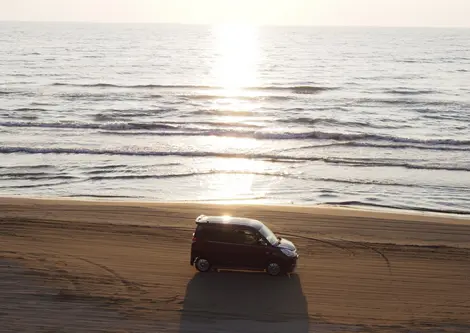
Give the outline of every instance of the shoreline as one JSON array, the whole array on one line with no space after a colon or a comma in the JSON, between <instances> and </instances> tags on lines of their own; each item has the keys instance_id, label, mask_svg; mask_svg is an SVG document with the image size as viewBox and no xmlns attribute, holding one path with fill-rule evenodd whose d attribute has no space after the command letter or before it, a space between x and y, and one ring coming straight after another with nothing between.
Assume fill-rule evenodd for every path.
<instances>
[{"instance_id":1,"label":"shoreline","mask_svg":"<svg viewBox=\"0 0 470 333\"><path fill-rule=\"evenodd\" d=\"M444 218L454 219L466 221L470 221L470 213L454 213L429 210L416 210L377 206L372 205L368 206L359 204L355 205L327 204L322 203L309 205L305 204L289 203L270 203L264 202L260 203L252 200L223 200L219 201L209 200L184 200L166 201L156 200L154 201L137 198L107 197L89 197L85 196L75 197L41 196L4 195L0 194L0 201L10 199L48 201L96 203L135 205L186 205L184 204L193 205L225 206L280 207L289 207L309 209L317 209L340 210L358 212L370 214L388 214L406 217L409 216L418 216Z\"/></svg>"}]
</instances>

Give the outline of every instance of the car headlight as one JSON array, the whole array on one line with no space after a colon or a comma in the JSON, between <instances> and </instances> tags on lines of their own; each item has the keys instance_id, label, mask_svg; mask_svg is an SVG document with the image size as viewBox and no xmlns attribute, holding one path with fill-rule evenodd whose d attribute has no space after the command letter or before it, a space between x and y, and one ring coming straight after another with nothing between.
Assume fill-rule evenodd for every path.
<instances>
[{"instance_id":1,"label":"car headlight","mask_svg":"<svg viewBox=\"0 0 470 333\"><path fill-rule=\"evenodd\" d=\"M296 255L297 255L295 251L291 251L291 250L285 248L281 248L282 253L288 257L296 257Z\"/></svg>"}]
</instances>

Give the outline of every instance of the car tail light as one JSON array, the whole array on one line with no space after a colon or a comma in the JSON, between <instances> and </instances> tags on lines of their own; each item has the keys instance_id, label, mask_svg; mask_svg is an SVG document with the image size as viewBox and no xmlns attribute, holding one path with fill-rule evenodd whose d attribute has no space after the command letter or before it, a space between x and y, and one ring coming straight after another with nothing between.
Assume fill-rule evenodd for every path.
<instances>
[{"instance_id":1,"label":"car tail light","mask_svg":"<svg viewBox=\"0 0 470 333\"><path fill-rule=\"evenodd\" d=\"M193 233L192 242L193 243L197 242L196 241L196 238L194 234Z\"/></svg>"}]
</instances>

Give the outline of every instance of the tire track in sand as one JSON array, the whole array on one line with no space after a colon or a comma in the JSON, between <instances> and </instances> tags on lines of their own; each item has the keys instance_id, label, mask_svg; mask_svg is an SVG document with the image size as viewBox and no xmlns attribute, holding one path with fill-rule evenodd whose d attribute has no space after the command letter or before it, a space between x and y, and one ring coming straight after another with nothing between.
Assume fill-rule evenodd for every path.
<instances>
[{"instance_id":1,"label":"tire track in sand","mask_svg":"<svg viewBox=\"0 0 470 333\"><path fill-rule=\"evenodd\" d=\"M143 289L138 286L134 283L126 279L119 274L114 270L110 268L103 264L98 263L89 259L77 256L70 255L68 256L82 261L99 268L107 272L113 276L119 281L126 287L128 291L132 292L137 291L143 291Z\"/></svg>"},{"instance_id":2,"label":"tire track in sand","mask_svg":"<svg viewBox=\"0 0 470 333\"><path fill-rule=\"evenodd\" d=\"M291 237L305 239L307 240L314 241L329 245L333 247L338 248L349 253L350 255L355 256L355 252L346 247L336 244L334 242L316 238L298 235L299 234L282 233L282 235L283 235Z\"/></svg>"}]
</instances>

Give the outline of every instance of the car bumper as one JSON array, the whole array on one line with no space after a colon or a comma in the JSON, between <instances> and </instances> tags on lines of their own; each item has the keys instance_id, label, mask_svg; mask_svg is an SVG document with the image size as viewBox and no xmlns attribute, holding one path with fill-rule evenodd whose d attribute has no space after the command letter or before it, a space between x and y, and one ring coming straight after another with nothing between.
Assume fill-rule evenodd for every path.
<instances>
[{"instance_id":1,"label":"car bumper","mask_svg":"<svg viewBox=\"0 0 470 333\"><path fill-rule=\"evenodd\" d=\"M295 271L297 267L298 259L298 255L297 257L290 259L286 264L286 271L287 273L291 273L295 272Z\"/></svg>"}]
</instances>

